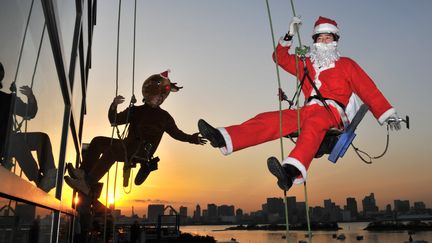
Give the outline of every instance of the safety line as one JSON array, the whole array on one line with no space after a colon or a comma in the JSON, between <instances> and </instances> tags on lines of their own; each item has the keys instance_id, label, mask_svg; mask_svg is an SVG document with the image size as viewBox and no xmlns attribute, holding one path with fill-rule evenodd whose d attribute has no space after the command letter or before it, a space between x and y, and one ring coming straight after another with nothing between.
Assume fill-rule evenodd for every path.
<instances>
[{"instance_id":1,"label":"safety line","mask_svg":"<svg viewBox=\"0 0 432 243\"><path fill-rule=\"evenodd\" d=\"M268 1L269 0L266 0L266 4L269 23L271 32L272 42L275 60L275 65L277 77L278 85L278 90L281 90L281 85L279 69L278 58L276 51L276 47L273 27L271 15L270 8ZM279 137L280 143L281 155L282 161L284 158L283 137L282 122L282 101L279 97L278 99L279 105L279 127L280 139ZM286 237L287 243L289 243L289 231L288 214L288 210L287 205L288 207L287 199L286 190L284 190L285 213L286 227Z\"/></svg>"}]
</instances>

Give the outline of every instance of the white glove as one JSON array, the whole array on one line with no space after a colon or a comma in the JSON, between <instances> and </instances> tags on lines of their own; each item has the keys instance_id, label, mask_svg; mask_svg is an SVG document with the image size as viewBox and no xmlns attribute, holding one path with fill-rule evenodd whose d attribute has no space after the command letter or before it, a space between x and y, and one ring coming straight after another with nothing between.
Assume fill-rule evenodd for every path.
<instances>
[{"instance_id":1,"label":"white glove","mask_svg":"<svg viewBox=\"0 0 432 243\"><path fill-rule=\"evenodd\" d=\"M302 22L300 18L302 16L296 17L298 16L294 16L291 21L290 23L289 30L288 34L291 36L294 36Z\"/></svg>"},{"instance_id":2,"label":"white glove","mask_svg":"<svg viewBox=\"0 0 432 243\"><path fill-rule=\"evenodd\" d=\"M387 123L391 130L395 130L397 131L401 129L401 124L400 124L403 119L398 116L397 113L395 113L393 114L387 118L385 122L387 122Z\"/></svg>"}]
</instances>

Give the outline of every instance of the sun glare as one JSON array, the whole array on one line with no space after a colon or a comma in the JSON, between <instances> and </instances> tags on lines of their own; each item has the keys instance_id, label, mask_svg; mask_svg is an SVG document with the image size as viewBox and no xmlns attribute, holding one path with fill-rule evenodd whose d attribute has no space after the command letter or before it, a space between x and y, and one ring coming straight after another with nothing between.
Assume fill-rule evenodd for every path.
<instances>
[{"instance_id":1,"label":"sun glare","mask_svg":"<svg viewBox=\"0 0 432 243\"><path fill-rule=\"evenodd\" d=\"M114 204L115 203L115 199L113 194L109 194L108 199L108 205L110 206Z\"/></svg>"},{"instance_id":2,"label":"sun glare","mask_svg":"<svg viewBox=\"0 0 432 243\"><path fill-rule=\"evenodd\" d=\"M77 205L78 205L79 201L79 199L78 194L75 194L74 200L74 204Z\"/></svg>"}]
</instances>

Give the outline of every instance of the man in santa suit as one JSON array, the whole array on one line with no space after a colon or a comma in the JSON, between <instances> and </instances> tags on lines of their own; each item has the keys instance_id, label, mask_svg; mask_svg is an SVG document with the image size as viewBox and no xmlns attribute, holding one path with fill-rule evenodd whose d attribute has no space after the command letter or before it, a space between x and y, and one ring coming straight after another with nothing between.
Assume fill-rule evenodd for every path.
<instances>
[{"instance_id":1,"label":"man in santa suit","mask_svg":"<svg viewBox=\"0 0 432 243\"><path fill-rule=\"evenodd\" d=\"M270 172L277 177L279 187L284 190L288 190L292 185L304 182L307 178L307 171L327 131L331 128L339 128L344 126L352 116L348 114L353 106L349 104L349 100L355 100L352 95L356 94L363 102L369 106L371 112L381 125L387 122L391 129L400 130L400 120L394 109L376 86L372 80L355 61L347 57L341 57L337 49L339 30L336 21L320 16L315 23L312 36L314 43L308 56L302 60L298 59L299 66L296 70L296 56L289 53L295 31L302 22L298 17L293 17L289 31L279 42L273 57L282 68L293 75L299 70L298 77L303 77L305 71L304 66L305 64L311 78L310 82L305 81L302 86L302 91L305 97L306 103L300 110L300 133L294 148L281 163L274 157L270 157L267 161ZM197 123L201 134L210 141L212 146L219 148L224 155L249 147L280 138L279 111L272 111L259 114L241 124L224 127L214 128L202 119ZM282 110L282 135L286 136L298 130L298 111L293 109Z\"/></svg>"}]
</instances>

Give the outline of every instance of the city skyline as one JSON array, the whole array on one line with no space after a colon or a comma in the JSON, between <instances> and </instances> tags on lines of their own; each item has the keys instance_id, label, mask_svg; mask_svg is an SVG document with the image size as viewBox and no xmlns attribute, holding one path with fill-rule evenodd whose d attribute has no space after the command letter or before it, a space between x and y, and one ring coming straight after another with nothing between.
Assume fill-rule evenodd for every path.
<instances>
[{"instance_id":1,"label":"city skyline","mask_svg":"<svg viewBox=\"0 0 432 243\"><path fill-rule=\"evenodd\" d=\"M123 1L120 33L119 78L119 94L124 95L127 103L134 92L140 106L142 81L152 74L171 69L170 78L184 88L180 92L172 93L162 105L174 118L180 129L188 133L197 132L197 121L202 117L216 127L239 123L261 112L278 109L276 71L271 56L273 47L266 7L264 1L193 1L183 2L161 1L139 2L137 6L135 86L132 93L133 41L133 1ZM389 201L394 197L423 201L428 205L432 205L432 196L424 186L431 183L430 146L428 142L432 131L429 127L430 114L422 107L432 103L430 93L432 83L424 80L428 75L428 53L432 53L428 40L432 37L430 31L425 31L432 19L427 10L432 8L430 1L417 1L413 4L403 1L394 1L391 5L370 0L358 2L332 1L296 2L297 14L302 16L303 23L299 31L304 44L310 45L313 24L319 15L336 19L341 31L339 49L342 55L353 58L370 76L402 117L409 115L412 123L410 130L390 131L389 147L385 155L371 164L363 163L351 148L336 164L329 162L326 156L313 161L308 172L308 196L311 204L317 204L329 196L339 203L347 196L356 197L373 191L380 195L379 201ZM121 208L144 207L148 201L160 200L181 203L210 201L219 204L230 201L249 211L259 206L259 199L272 195L282 195L273 176L266 170L267 157L281 155L280 142L275 140L225 157L208 144L202 147L179 142L165 134L155 155L161 159L158 170L153 172L141 186L132 185L131 193L121 187L122 167L120 162L116 190L116 205ZM94 136L111 136L111 128L105 114L115 94L117 22L118 1L108 0L98 5L97 22L94 31L92 66L90 70L82 142L90 142ZM387 131L368 112L358 128L354 144L374 157L383 152L386 142ZM276 40L286 32L292 15L289 2L269 1ZM295 78L280 70L283 89L290 98L294 91ZM292 187L287 195L304 198L303 185ZM115 169L113 165L108 194L113 196ZM284 140L284 156L294 147L289 140ZM105 203L105 187L100 200ZM121 104L119 111L128 106ZM238 9L243 9L240 17ZM106 177L101 180L106 184Z\"/></svg>"},{"instance_id":2,"label":"city skyline","mask_svg":"<svg viewBox=\"0 0 432 243\"><path fill-rule=\"evenodd\" d=\"M410 208L413 208L415 204L423 203L426 209L430 208L428 204L420 200L416 200L412 201L401 198L396 198L389 202L383 202L379 203L379 199L378 201L375 193L372 192L362 198L351 197L349 196L345 198L344 204L337 203L330 198L326 198L319 204L309 204L309 207L326 207L326 203L330 203L337 207L344 209L349 206L347 203L348 199L354 199L357 206L358 212L364 212L365 210L363 207L363 200L368 200L371 196L374 200L373 205L376 205L378 211L385 211L390 204L392 211L398 206L394 205L399 202L408 202ZM194 211L188 209L195 209L198 205L202 210L206 210L208 205L223 206L233 206L234 210L241 209L245 213L249 214L263 210L262 208L249 211L245 211L242 207L228 202L227 203L217 204L213 202L206 202L202 204L198 203L187 203L192 206L187 206L180 204L173 205L166 201L158 201L154 203L148 203L144 211L135 209L131 210L125 210L125 212L131 212L131 214L135 214L140 216L147 215L147 208L151 205L158 205L171 206L179 212L182 207L187 207L188 216L194 216ZM294 198L297 203L303 203L305 202L294 196L288 196L288 198ZM283 200L283 197L276 197L267 197L266 200L275 198ZM261 208L265 202L261 202Z\"/></svg>"}]
</instances>

